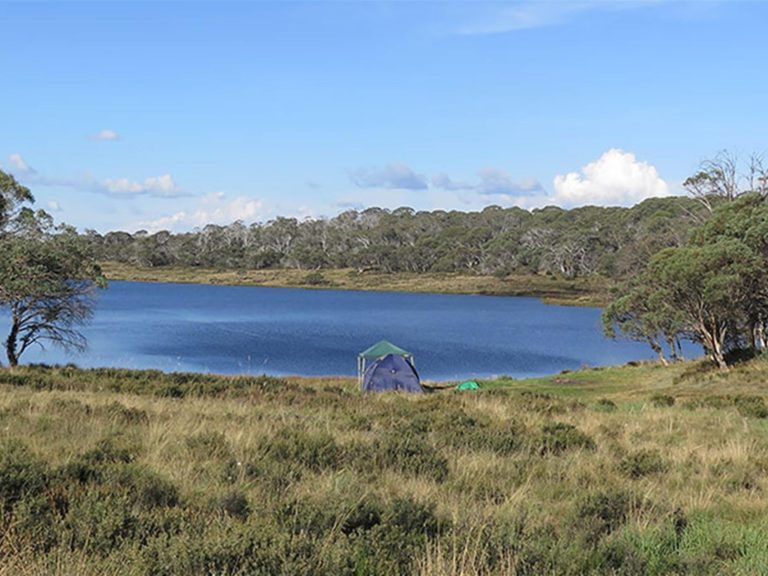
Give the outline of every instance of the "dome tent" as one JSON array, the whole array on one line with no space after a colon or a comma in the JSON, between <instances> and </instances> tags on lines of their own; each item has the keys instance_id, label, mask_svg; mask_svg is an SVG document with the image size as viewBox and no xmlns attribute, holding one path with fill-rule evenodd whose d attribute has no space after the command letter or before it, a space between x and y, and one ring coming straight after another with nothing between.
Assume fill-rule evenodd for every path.
<instances>
[{"instance_id":1,"label":"dome tent","mask_svg":"<svg viewBox=\"0 0 768 576\"><path fill-rule=\"evenodd\" d=\"M409 352L385 340L381 340L372 346L358 354L358 378L359 384L362 384L368 361L374 361L383 357L389 354L397 355L405 358L412 365L414 365L413 355Z\"/></svg>"},{"instance_id":2,"label":"dome tent","mask_svg":"<svg viewBox=\"0 0 768 576\"><path fill-rule=\"evenodd\" d=\"M413 366L404 356L389 354L376 360L368 366L363 377L362 390L368 392L399 391L413 393L423 393L418 374Z\"/></svg>"}]
</instances>

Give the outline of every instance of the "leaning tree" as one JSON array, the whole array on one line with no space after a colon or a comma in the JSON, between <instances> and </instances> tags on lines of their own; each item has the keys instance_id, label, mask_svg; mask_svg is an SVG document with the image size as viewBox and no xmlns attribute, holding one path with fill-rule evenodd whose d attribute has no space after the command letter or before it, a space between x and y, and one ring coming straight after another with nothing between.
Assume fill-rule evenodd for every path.
<instances>
[{"instance_id":1,"label":"leaning tree","mask_svg":"<svg viewBox=\"0 0 768 576\"><path fill-rule=\"evenodd\" d=\"M87 243L69 226L54 226L52 218L43 211L35 212L22 204L33 201L31 194L11 177L0 171L0 259L0 306L9 310L11 326L5 344L7 359L11 366L17 365L21 355L33 345L43 346L48 342L68 350L82 350L87 342L79 329L92 315L95 289L106 284L98 266L89 253Z\"/></svg>"}]
</instances>

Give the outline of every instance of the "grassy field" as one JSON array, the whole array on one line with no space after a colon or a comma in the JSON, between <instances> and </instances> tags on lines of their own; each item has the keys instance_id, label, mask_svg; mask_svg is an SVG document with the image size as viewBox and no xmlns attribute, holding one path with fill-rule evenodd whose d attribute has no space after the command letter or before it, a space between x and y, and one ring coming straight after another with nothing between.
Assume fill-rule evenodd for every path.
<instances>
[{"instance_id":1,"label":"grassy field","mask_svg":"<svg viewBox=\"0 0 768 576\"><path fill-rule=\"evenodd\" d=\"M78 575L302 574L355 575L667 574L768 575L768 410L765 403L768 362L758 359L722 375L697 362L666 368L652 364L580 371L533 380L486 382L482 391L443 391L419 397L394 394L360 395L352 379L280 379L264 377L224 377L125 370L27 367L0 370L0 576L43 574Z\"/></svg>"},{"instance_id":2,"label":"grassy field","mask_svg":"<svg viewBox=\"0 0 768 576\"><path fill-rule=\"evenodd\" d=\"M106 261L102 267L108 279L119 280L284 287L351 290L418 292L512 296L528 295L540 297L550 303L581 305L603 305L608 301L611 282L605 279L588 279L580 278L572 280L541 275L512 275L505 278L490 276L444 273L401 273L389 274L371 271L361 272L351 269L339 269L316 271L287 269L249 270L224 270L171 267L146 268Z\"/></svg>"}]
</instances>

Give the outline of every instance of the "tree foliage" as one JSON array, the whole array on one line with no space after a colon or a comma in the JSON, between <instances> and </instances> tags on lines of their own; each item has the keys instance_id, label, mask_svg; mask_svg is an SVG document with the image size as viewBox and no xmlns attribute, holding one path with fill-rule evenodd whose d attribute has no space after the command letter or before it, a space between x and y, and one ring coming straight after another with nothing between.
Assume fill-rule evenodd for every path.
<instances>
[{"instance_id":1,"label":"tree foliage","mask_svg":"<svg viewBox=\"0 0 768 576\"><path fill-rule=\"evenodd\" d=\"M5 224L0 231L0 305L10 311L11 325L5 344L8 361L11 366L17 365L21 355L33 345L42 345L47 342L68 349L78 350L85 347L86 341L79 329L91 316L94 302L94 294L96 286L104 286L105 282L95 261L90 254L88 243L71 227L54 225L52 218L42 211L36 213L21 203L33 200L28 190L10 186L0 192L5 210ZM7 175L0 171L0 181Z\"/></svg>"},{"instance_id":2,"label":"tree foliage","mask_svg":"<svg viewBox=\"0 0 768 576\"><path fill-rule=\"evenodd\" d=\"M660 336L670 342L682 338L700 343L713 361L721 368L726 368L728 352L748 348L754 351L766 348L766 323L768 319L768 198L759 192L744 193L716 207L705 223L693 231L688 246L663 249L652 257L646 269L626 292L605 309L603 319L607 335L615 335L617 329L623 336L647 340L657 352Z\"/></svg>"}]
</instances>

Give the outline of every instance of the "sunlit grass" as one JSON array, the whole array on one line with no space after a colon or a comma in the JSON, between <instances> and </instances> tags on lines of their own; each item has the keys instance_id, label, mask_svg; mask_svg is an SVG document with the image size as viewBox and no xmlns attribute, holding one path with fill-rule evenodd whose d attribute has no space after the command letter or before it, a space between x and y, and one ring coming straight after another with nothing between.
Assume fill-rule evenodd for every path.
<instances>
[{"instance_id":1,"label":"sunlit grass","mask_svg":"<svg viewBox=\"0 0 768 576\"><path fill-rule=\"evenodd\" d=\"M758 359L722 375L697 362L665 368L654 364L578 371L531 380L484 382L485 391L441 391L421 397L393 394L361 395L353 378L244 378L137 371L23 367L0 372L0 574L399 574L450 575L517 574L761 574L766 569L768 532L768 418L763 413L768 364Z\"/></svg>"}]
</instances>

